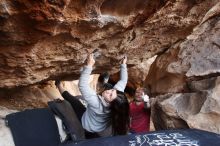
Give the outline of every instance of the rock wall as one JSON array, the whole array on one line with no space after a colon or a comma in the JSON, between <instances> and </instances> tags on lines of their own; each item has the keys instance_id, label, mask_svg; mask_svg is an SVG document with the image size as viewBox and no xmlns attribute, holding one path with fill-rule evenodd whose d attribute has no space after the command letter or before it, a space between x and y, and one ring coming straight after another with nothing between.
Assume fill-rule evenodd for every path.
<instances>
[{"instance_id":1,"label":"rock wall","mask_svg":"<svg viewBox=\"0 0 220 146\"><path fill-rule=\"evenodd\" d=\"M0 54L1 58L0 63L0 80L1 78L0 88L15 88L21 86L26 86L39 83L58 78L65 78L78 79L79 75L79 71L88 53L98 48L100 56L97 60L96 68L94 72L99 73L105 70L111 70L113 72L118 72L118 64L123 55L127 54L129 59L128 63L129 67L134 66L157 54L161 53L168 49L172 44L184 38L191 33L194 27L199 24L206 13L218 0L193 1L185 0L178 1L168 0L160 0L150 1L146 0L132 1L107 1L103 0L89 1L80 1L64 0L52 1L48 0L35 2L26 0L10 1L2 0L0 4Z\"/></svg>"},{"instance_id":2,"label":"rock wall","mask_svg":"<svg viewBox=\"0 0 220 146\"><path fill-rule=\"evenodd\" d=\"M157 98L154 100L153 117L156 129L179 128L197 128L220 133L220 125L218 124L220 120L219 100L220 95L219 88L220 64L220 3L218 3L206 13L200 24L195 27L193 31L185 40L177 42L164 53L158 57L150 69L149 74L145 82L145 86L151 90L151 94Z\"/></svg>"}]
</instances>

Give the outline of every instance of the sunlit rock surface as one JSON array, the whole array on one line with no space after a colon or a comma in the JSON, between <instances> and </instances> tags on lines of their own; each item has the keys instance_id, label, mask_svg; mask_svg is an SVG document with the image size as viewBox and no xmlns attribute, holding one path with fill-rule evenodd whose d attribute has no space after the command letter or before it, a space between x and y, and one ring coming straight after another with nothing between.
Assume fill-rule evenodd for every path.
<instances>
[{"instance_id":1,"label":"sunlit rock surface","mask_svg":"<svg viewBox=\"0 0 220 146\"><path fill-rule=\"evenodd\" d=\"M35 108L43 107L47 107L47 102L56 99L63 99L63 98L54 84L54 81L50 81L43 84L40 84L27 87L23 87L12 90L1 90L0 93L0 105L8 108L11 109L21 110ZM73 96L80 95L81 95L78 88L78 80L74 81L61 81L61 84L66 91L70 92ZM90 85L95 91L97 87L97 85L96 85L99 75L91 75L90 80Z\"/></svg>"},{"instance_id":2,"label":"sunlit rock surface","mask_svg":"<svg viewBox=\"0 0 220 146\"><path fill-rule=\"evenodd\" d=\"M184 41L177 42L163 54L159 56L153 64L145 82L145 86L151 90L151 94L156 97L153 103L153 117L156 129L183 128L197 128L220 133L220 128L219 124L220 118L220 110L219 106L220 102L219 98L220 96L219 88L220 62L220 3L218 3L209 11L208 11L203 20Z\"/></svg>"}]
</instances>

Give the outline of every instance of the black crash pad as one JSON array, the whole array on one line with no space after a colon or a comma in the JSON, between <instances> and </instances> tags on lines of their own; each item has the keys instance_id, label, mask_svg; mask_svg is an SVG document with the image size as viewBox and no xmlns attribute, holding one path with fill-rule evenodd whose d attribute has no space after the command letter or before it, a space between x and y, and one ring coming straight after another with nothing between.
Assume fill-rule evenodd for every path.
<instances>
[{"instance_id":1,"label":"black crash pad","mask_svg":"<svg viewBox=\"0 0 220 146\"><path fill-rule=\"evenodd\" d=\"M6 116L6 121L12 133L15 145L16 146L58 146L60 142L60 139L57 125L53 113L47 108L44 108L40 109L35 109L27 110L20 112L10 114Z\"/></svg>"},{"instance_id":2,"label":"black crash pad","mask_svg":"<svg viewBox=\"0 0 220 146\"><path fill-rule=\"evenodd\" d=\"M150 132L149 133L135 134L124 136L117 136L113 137L101 138L94 139L83 141L76 143L72 142L74 143L63 144L59 146L220 146L220 135L218 134L213 133L200 130L192 129L188 129L186 130L169 130Z\"/></svg>"}]
</instances>

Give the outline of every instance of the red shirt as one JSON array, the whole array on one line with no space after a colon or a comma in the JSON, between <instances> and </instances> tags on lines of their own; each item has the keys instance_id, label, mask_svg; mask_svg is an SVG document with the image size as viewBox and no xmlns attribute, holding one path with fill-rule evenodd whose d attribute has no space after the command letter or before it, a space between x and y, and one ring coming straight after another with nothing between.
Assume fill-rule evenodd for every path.
<instances>
[{"instance_id":1,"label":"red shirt","mask_svg":"<svg viewBox=\"0 0 220 146\"><path fill-rule=\"evenodd\" d=\"M144 103L143 102L138 105L137 106L135 102L131 102L130 105L130 113L131 121L130 128L131 132L139 133L142 132L148 132L150 127L150 111L149 109L145 109L144 107Z\"/></svg>"}]
</instances>

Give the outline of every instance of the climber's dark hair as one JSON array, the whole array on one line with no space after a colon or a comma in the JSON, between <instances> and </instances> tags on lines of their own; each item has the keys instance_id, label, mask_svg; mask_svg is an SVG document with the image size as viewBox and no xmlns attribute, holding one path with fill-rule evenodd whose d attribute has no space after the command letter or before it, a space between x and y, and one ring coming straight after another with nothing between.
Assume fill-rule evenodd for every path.
<instances>
[{"instance_id":1,"label":"climber's dark hair","mask_svg":"<svg viewBox=\"0 0 220 146\"><path fill-rule=\"evenodd\" d=\"M112 131L113 135L123 135L127 134L129 126L130 121L129 114L129 104L128 100L126 96L123 92L117 90L117 95L116 99L113 100L110 104L111 113L111 117Z\"/></svg>"},{"instance_id":2,"label":"climber's dark hair","mask_svg":"<svg viewBox=\"0 0 220 146\"><path fill-rule=\"evenodd\" d=\"M99 84L98 92L100 96L105 90L109 90L113 89L113 85L109 83L105 83L101 85Z\"/></svg>"}]
</instances>

